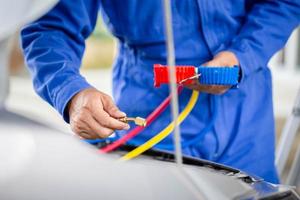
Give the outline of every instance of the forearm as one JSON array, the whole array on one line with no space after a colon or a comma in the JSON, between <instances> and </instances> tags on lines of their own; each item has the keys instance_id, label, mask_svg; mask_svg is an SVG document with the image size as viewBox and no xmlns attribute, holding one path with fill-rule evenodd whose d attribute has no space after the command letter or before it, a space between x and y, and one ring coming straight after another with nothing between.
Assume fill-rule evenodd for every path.
<instances>
[{"instance_id":1,"label":"forearm","mask_svg":"<svg viewBox=\"0 0 300 200\"><path fill-rule=\"evenodd\" d=\"M69 45L67 45L65 39L61 39L61 34L49 31L37 37L32 36L28 36L27 32L31 32L33 24L29 27L25 28L22 32L22 36L23 44L29 41L30 45L23 45L27 63L29 69L33 78L34 89L41 97L51 105L62 115L63 115L65 120L68 121L67 115L64 115L66 104L71 98L75 94L85 88L90 87L89 85L79 73L80 60L72 51Z\"/></svg>"},{"instance_id":2,"label":"forearm","mask_svg":"<svg viewBox=\"0 0 300 200\"><path fill-rule=\"evenodd\" d=\"M81 65L81 60L85 45L84 46L85 40L92 31L96 19L95 15L91 21L84 18L88 17L87 12L89 12L86 7L77 6L71 11L72 2L64 1L60 1L60 3L52 10L44 16L35 22L26 26L21 32L22 40L22 45L28 67L33 77L34 88L39 95L56 109L64 118L68 122L68 115L65 111L66 105L73 96L80 91L91 86L86 81L79 73L79 69ZM79 5L81 1L78 0ZM93 11L97 13L97 10ZM78 9L76 14L76 9Z\"/></svg>"},{"instance_id":3,"label":"forearm","mask_svg":"<svg viewBox=\"0 0 300 200\"><path fill-rule=\"evenodd\" d=\"M282 0L265 0L255 4L254 5L248 15L246 20L239 33L232 41L228 50L234 53L238 57L244 76L246 76L267 65L270 58L279 50L283 47L292 31L299 25L300 15L300 2L295 0L294 1Z\"/></svg>"}]
</instances>

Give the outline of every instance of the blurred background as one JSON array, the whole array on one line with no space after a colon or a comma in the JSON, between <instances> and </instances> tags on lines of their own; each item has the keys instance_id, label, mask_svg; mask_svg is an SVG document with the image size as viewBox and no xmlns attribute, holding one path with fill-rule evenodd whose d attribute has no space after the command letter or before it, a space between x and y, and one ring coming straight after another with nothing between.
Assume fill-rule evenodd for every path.
<instances>
[{"instance_id":1,"label":"blurred background","mask_svg":"<svg viewBox=\"0 0 300 200\"><path fill-rule=\"evenodd\" d=\"M19 33L16 33L13 40L13 49L10 58L10 94L6 105L9 110L19 113L59 130L66 132L70 132L68 125L63 121L56 111L49 106L36 95L33 90L29 74L25 66L19 42ZM277 142L285 122L287 118L292 111L293 106L297 93L300 88L300 32L298 28L290 38L285 48L274 56L269 64L272 70L273 78L274 109L276 120L276 124ZM111 68L116 51L116 42L106 29L101 19L99 19L95 31L86 43L86 49L82 65L82 73L92 85L105 92L111 95ZM298 132L297 142L294 142L292 157L296 149L296 144L300 145L300 135Z\"/></svg>"}]
</instances>

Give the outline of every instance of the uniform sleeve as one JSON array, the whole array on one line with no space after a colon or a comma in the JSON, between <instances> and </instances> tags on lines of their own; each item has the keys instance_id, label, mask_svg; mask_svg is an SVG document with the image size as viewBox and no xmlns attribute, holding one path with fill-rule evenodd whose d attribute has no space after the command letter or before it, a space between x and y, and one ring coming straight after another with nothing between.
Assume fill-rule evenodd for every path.
<instances>
[{"instance_id":1,"label":"uniform sleeve","mask_svg":"<svg viewBox=\"0 0 300 200\"><path fill-rule=\"evenodd\" d=\"M81 65L81 61L85 47L85 40L91 33L95 26L98 12L99 4L97 0L60 0L58 4L49 12L38 20L24 27L21 32L22 46L27 64L33 78L33 83L35 91L45 100L55 108L63 116L65 121L69 122L68 114L65 109L69 101L75 94L84 89L91 87L84 78L80 75L79 70Z\"/></svg>"},{"instance_id":2,"label":"uniform sleeve","mask_svg":"<svg viewBox=\"0 0 300 200\"><path fill-rule=\"evenodd\" d=\"M236 54L240 62L243 76L246 76L266 66L270 58L279 50L283 47L293 30L299 25L300 17L300 0L258 0L253 5L241 30L237 36L232 41L231 45L228 50Z\"/></svg>"}]
</instances>

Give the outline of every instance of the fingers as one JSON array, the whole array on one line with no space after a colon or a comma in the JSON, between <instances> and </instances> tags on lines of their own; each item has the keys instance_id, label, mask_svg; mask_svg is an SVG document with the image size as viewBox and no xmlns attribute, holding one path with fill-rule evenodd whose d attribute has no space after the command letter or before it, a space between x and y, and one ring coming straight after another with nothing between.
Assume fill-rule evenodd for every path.
<instances>
[{"instance_id":1,"label":"fingers","mask_svg":"<svg viewBox=\"0 0 300 200\"><path fill-rule=\"evenodd\" d=\"M239 61L235 54L229 51L225 51L221 52L215 56L214 57L213 59L201 65L206 66L215 67L217 66L222 67L222 66L226 67L237 66L239 65Z\"/></svg>"},{"instance_id":2,"label":"fingers","mask_svg":"<svg viewBox=\"0 0 300 200\"><path fill-rule=\"evenodd\" d=\"M95 139L97 138L90 135L90 134L83 131L76 134L79 135L81 138L86 139Z\"/></svg>"},{"instance_id":3,"label":"fingers","mask_svg":"<svg viewBox=\"0 0 300 200\"><path fill-rule=\"evenodd\" d=\"M96 138L106 138L110 136L114 131L113 129L107 128L102 126L90 115L86 118L86 122L87 124L89 129L88 133L92 134Z\"/></svg>"},{"instance_id":4,"label":"fingers","mask_svg":"<svg viewBox=\"0 0 300 200\"><path fill-rule=\"evenodd\" d=\"M82 108L81 111L71 118L71 119L70 123L72 131L76 133L82 137L88 139L104 138L108 137L113 133L115 129L121 130L123 129L127 130L130 128L128 124L119 121L114 118L110 117L107 113L103 111L101 113L101 109L94 109L94 111L91 111L85 108Z\"/></svg>"},{"instance_id":5,"label":"fingers","mask_svg":"<svg viewBox=\"0 0 300 200\"><path fill-rule=\"evenodd\" d=\"M222 94L226 92L230 87L228 86L212 85L202 85L198 83L196 84L186 85L184 86L190 89L211 94Z\"/></svg>"},{"instance_id":6,"label":"fingers","mask_svg":"<svg viewBox=\"0 0 300 200\"><path fill-rule=\"evenodd\" d=\"M80 136L86 139L106 138L110 136L114 131L113 129L109 128L103 126L94 119L90 112L85 112L87 113L82 112L84 113L80 115L77 115L77 117L73 118L70 123L72 131L76 133Z\"/></svg>"},{"instance_id":7,"label":"fingers","mask_svg":"<svg viewBox=\"0 0 300 200\"><path fill-rule=\"evenodd\" d=\"M82 109L81 112L78 112L71 116L70 119L70 126L72 131L80 136L86 139L94 139L99 137L98 135L91 131L90 132L90 128L88 124L88 120L87 120L89 115L88 112L88 110L84 109Z\"/></svg>"},{"instance_id":8,"label":"fingers","mask_svg":"<svg viewBox=\"0 0 300 200\"><path fill-rule=\"evenodd\" d=\"M112 129L124 130L128 130L130 128L128 124L120 121L112 117L107 113L105 112L101 112L98 110L94 110L92 113L92 115L99 124L103 127L104 127Z\"/></svg>"},{"instance_id":9,"label":"fingers","mask_svg":"<svg viewBox=\"0 0 300 200\"><path fill-rule=\"evenodd\" d=\"M213 67L229 67L237 65L239 65L239 62L237 58L234 53L227 51L223 51L218 54L211 60L203 64L202 65L202 66ZM220 85L203 85L199 84L198 80L196 79L193 83L188 85L183 85L186 87L190 89L196 90L212 94L221 94L225 93L229 88L230 90L230 86Z\"/></svg>"},{"instance_id":10,"label":"fingers","mask_svg":"<svg viewBox=\"0 0 300 200\"><path fill-rule=\"evenodd\" d=\"M226 92L230 87L229 86L219 85L206 85L200 84L198 80L196 79L190 84L184 84L185 87L190 89L200 91L198 92L203 92L211 94L222 94Z\"/></svg>"},{"instance_id":11,"label":"fingers","mask_svg":"<svg viewBox=\"0 0 300 200\"><path fill-rule=\"evenodd\" d=\"M79 136L87 139L104 138L109 136L116 130L127 130L130 128L128 124L120 121L116 118L126 117L126 114L120 111L114 104L111 98L107 95L95 89L91 88L92 89L87 89L80 92L72 98L68 106L70 119L70 124L72 131L79 135Z\"/></svg>"},{"instance_id":12,"label":"fingers","mask_svg":"<svg viewBox=\"0 0 300 200\"><path fill-rule=\"evenodd\" d=\"M111 97L107 95L103 95L101 99L103 104L103 109L112 117L117 118L121 118L126 117L126 114L123 112L119 110L119 109L114 103Z\"/></svg>"}]
</instances>

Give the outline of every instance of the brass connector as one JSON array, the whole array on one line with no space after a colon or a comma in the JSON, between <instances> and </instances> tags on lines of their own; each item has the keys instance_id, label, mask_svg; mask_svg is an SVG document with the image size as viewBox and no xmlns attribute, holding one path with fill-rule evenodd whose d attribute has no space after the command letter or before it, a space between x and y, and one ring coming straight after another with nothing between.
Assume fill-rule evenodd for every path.
<instances>
[{"instance_id":1,"label":"brass connector","mask_svg":"<svg viewBox=\"0 0 300 200\"><path fill-rule=\"evenodd\" d=\"M139 117L133 118L135 117L123 117L125 118L120 118L119 120L126 123L133 122L138 126L142 126L145 127L146 125L146 120L143 118Z\"/></svg>"}]
</instances>

